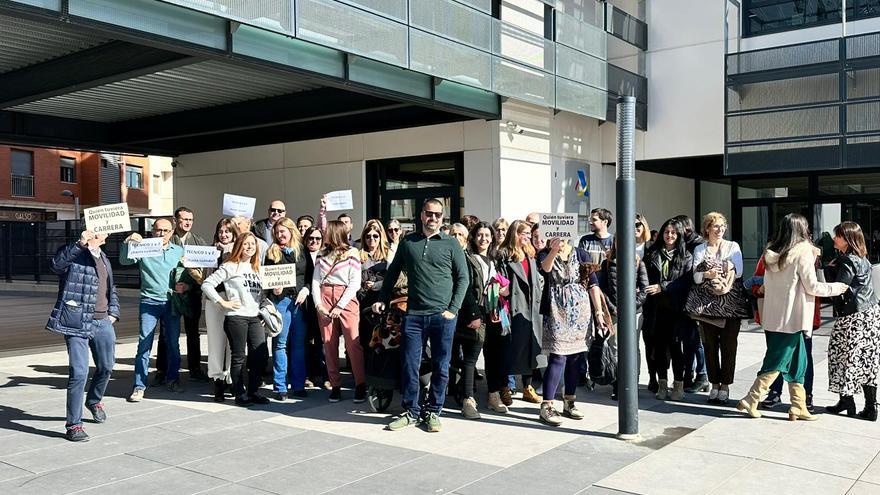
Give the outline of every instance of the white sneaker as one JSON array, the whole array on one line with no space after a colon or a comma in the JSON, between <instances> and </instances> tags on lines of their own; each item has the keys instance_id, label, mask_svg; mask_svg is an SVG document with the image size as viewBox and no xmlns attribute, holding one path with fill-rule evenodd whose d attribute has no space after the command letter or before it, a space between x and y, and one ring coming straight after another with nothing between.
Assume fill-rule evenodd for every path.
<instances>
[{"instance_id":1,"label":"white sneaker","mask_svg":"<svg viewBox=\"0 0 880 495\"><path fill-rule=\"evenodd\" d=\"M497 413L504 414L508 413L508 408L501 400L499 392L489 393L487 404L488 409Z\"/></svg>"},{"instance_id":2,"label":"white sneaker","mask_svg":"<svg viewBox=\"0 0 880 495\"><path fill-rule=\"evenodd\" d=\"M461 410L463 416L467 419L472 419L476 420L481 418L480 414L477 409L477 405L475 399L470 397L464 399L463 404Z\"/></svg>"},{"instance_id":3,"label":"white sneaker","mask_svg":"<svg viewBox=\"0 0 880 495\"><path fill-rule=\"evenodd\" d=\"M718 391L718 396L717 398L718 402L723 404L728 402L729 398L729 389L722 389Z\"/></svg>"},{"instance_id":4,"label":"white sneaker","mask_svg":"<svg viewBox=\"0 0 880 495\"><path fill-rule=\"evenodd\" d=\"M710 402L718 399L719 389L713 387L710 391L708 399Z\"/></svg>"},{"instance_id":5,"label":"white sneaker","mask_svg":"<svg viewBox=\"0 0 880 495\"><path fill-rule=\"evenodd\" d=\"M129 402L139 402L143 399L144 395L144 391L143 389L135 388L130 395L127 400Z\"/></svg>"},{"instance_id":6,"label":"white sneaker","mask_svg":"<svg viewBox=\"0 0 880 495\"><path fill-rule=\"evenodd\" d=\"M557 426L561 425L563 421L559 412L556 410L551 402L543 402L540 407L539 418L541 422L551 426Z\"/></svg>"}]
</instances>

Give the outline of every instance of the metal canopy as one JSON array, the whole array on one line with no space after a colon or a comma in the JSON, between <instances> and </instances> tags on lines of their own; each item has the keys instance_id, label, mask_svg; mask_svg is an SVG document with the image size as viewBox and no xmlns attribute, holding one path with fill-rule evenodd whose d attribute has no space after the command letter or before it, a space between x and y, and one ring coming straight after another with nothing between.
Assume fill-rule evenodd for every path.
<instances>
[{"instance_id":1,"label":"metal canopy","mask_svg":"<svg viewBox=\"0 0 880 495\"><path fill-rule=\"evenodd\" d=\"M498 110L466 108L434 97L447 82L429 78L417 81L426 85L423 91L406 93L349 79L352 56L339 53L344 69L340 77L246 57L231 51L234 22L228 22L227 50L219 50L138 31L0 0L0 119L0 142L44 146L151 154L174 155L458 121L476 118L499 119Z\"/></svg>"}]
</instances>

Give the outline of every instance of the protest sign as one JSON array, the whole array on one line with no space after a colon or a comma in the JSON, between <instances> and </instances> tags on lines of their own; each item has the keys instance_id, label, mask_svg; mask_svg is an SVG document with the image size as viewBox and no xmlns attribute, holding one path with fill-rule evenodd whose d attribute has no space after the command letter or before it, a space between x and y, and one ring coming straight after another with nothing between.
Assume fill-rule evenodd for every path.
<instances>
[{"instance_id":1,"label":"protest sign","mask_svg":"<svg viewBox=\"0 0 880 495\"><path fill-rule=\"evenodd\" d=\"M87 229L97 234L109 234L121 232L126 232L131 230L131 222L129 218L129 212L127 203L118 203L84 209L84 216Z\"/></svg>"},{"instance_id":2,"label":"protest sign","mask_svg":"<svg viewBox=\"0 0 880 495\"><path fill-rule=\"evenodd\" d=\"M139 242L130 242L128 248L128 257L132 259L138 259L156 257L161 256L163 251L163 237L151 237L149 238L145 238Z\"/></svg>"},{"instance_id":3,"label":"protest sign","mask_svg":"<svg viewBox=\"0 0 880 495\"><path fill-rule=\"evenodd\" d=\"M225 193L223 197L223 215L234 216L241 216L247 218L253 218L254 210L255 210L256 198L241 196Z\"/></svg>"},{"instance_id":4,"label":"protest sign","mask_svg":"<svg viewBox=\"0 0 880 495\"><path fill-rule=\"evenodd\" d=\"M262 286L265 289L270 289L296 286L296 268L295 264L280 264L276 265L265 265L260 267L261 272Z\"/></svg>"},{"instance_id":5,"label":"protest sign","mask_svg":"<svg viewBox=\"0 0 880 495\"><path fill-rule=\"evenodd\" d=\"M574 244L579 240L578 225L578 215L574 213L542 213L540 216L540 234L545 239L550 239L557 237Z\"/></svg>"},{"instance_id":6,"label":"protest sign","mask_svg":"<svg viewBox=\"0 0 880 495\"><path fill-rule=\"evenodd\" d=\"M353 209L353 205L352 190L340 190L326 193L326 210L330 211L349 210Z\"/></svg>"},{"instance_id":7,"label":"protest sign","mask_svg":"<svg viewBox=\"0 0 880 495\"><path fill-rule=\"evenodd\" d=\"M187 245L183 247L185 251L184 260L184 266L188 268L216 268L220 252L215 246L203 246Z\"/></svg>"}]
</instances>

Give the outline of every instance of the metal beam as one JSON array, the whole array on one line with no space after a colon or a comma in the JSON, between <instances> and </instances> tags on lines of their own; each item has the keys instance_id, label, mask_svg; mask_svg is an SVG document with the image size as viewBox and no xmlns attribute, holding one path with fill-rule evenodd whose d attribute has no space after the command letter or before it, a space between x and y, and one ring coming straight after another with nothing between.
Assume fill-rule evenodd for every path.
<instances>
[{"instance_id":1,"label":"metal beam","mask_svg":"<svg viewBox=\"0 0 880 495\"><path fill-rule=\"evenodd\" d=\"M146 46L119 41L114 41L109 43L13 71L0 76L0 108L6 108L145 75L198 62L198 58Z\"/></svg>"}]
</instances>

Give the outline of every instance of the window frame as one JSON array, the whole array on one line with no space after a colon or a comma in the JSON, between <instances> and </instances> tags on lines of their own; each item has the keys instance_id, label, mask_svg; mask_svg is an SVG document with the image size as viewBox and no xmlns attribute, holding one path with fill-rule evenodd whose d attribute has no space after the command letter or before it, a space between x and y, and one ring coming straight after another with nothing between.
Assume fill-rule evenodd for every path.
<instances>
[{"instance_id":1,"label":"window frame","mask_svg":"<svg viewBox=\"0 0 880 495\"><path fill-rule=\"evenodd\" d=\"M145 190L144 177L144 171L143 167L139 166L129 165L125 164L125 182L126 188L133 189L141 190ZM131 174L137 174L138 180L138 185L132 185L129 179Z\"/></svg>"},{"instance_id":2,"label":"window frame","mask_svg":"<svg viewBox=\"0 0 880 495\"><path fill-rule=\"evenodd\" d=\"M66 156L59 156L60 176L59 178L61 183L77 184L77 163L75 158ZM73 180L66 180L64 174L66 169L69 169ZM65 160L70 160L70 165L66 164Z\"/></svg>"},{"instance_id":3,"label":"window frame","mask_svg":"<svg viewBox=\"0 0 880 495\"><path fill-rule=\"evenodd\" d=\"M842 23L841 19L830 20L793 26L786 26L771 28L757 32L752 32L750 28L750 19L748 15L752 7L753 0L742 0L742 10L743 16L741 20L742 37L747 38L765 35L774 34L802 29L838 24ZM864 0L852 0L852 7L847 7L847 23L870 18L880 17L880 12L872 15L858 15L857 12L861 6ZM805 3L808 0L790 0L793 2L801 1Z\"/></svg>"}]
</instances>

